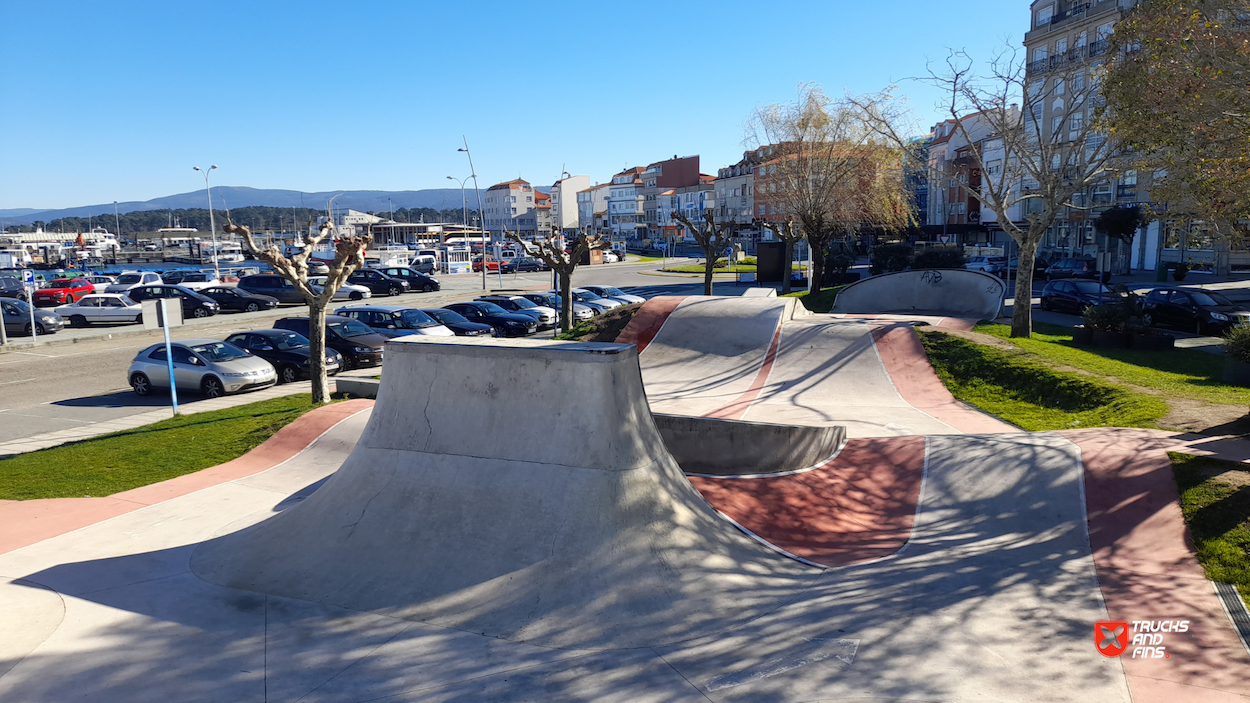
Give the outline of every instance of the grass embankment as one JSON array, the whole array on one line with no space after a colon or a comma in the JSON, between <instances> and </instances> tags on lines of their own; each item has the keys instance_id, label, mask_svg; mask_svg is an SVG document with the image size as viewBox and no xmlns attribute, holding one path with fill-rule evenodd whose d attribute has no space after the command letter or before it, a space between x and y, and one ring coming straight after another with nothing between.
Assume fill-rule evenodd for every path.
<instances>
[{"instance_id":1,"label":"grass embankment","mask_svg":"<svg viewBox=\"0 0 1250 703\"><path fill-rule=\"evenodd\" d=\"M619 307L592 318L574 325L569 332L559 334L553 338L557 340L595 342L613 342L641 307L643 302Z\"/></svg>"},{"instance_id":2,"label":"grass embankment","mask_svg":"<svg viewBox=\"0 0 1250 703\"><path fill-rule=\"evenodd\" d=\"M1171 453L1174 473L1180 494L1181 507L1196 547L1198 559L1210 580L1235 584L1244 601L1250 604L1250 470L1243 464L1181 454Z\"/></svg>"},{"instance_id":3,"label":"grass embankment","mask_svg":"<svg viewBox=\"0 0 1250 703\"><path fill-rule=\"evenodd\" d=\"M837 286L830 288L823 289L817 292L812 292L805 290L798 291L787 294L781 297L797 297L809 311L816 313L826 313L830 312L837 296L846 286Z\"/></svg>"},{"instance_id":4,"label":"grass embankment","mask_svg":"<svg viewBox=\"0 0 1250 703\"><path fill-rule=\"evenodd\" d=\"M1250 393L1246 388L1229 385L1221 381L1226 357L1189 349L1176 349L1159 351L1101 348L1072 345L1072 329L1053 325L1035 324L1033 339L1010 339L1010 326L984 323L977 326L974 331L1008 340L1011 344L1044 360L1051 365L1074 368L1131 385L1158 390L1169 396L1178 396L1214 403L1245 405Z\"/></svg>"},{"instance_id":5,"label":"grass embankment","mask_svg":"<svg viewBox=\"0 0 1250 703\"><path fill-rule=\"evenodd\" d=\"M1168 405L1162 398L1138 392L1093 376L1055 369L1028 351L1000 349L930 330L918 330L928 356L939 377L955 397L1027 430L1038 431L1104 426L1137 427L1155 427L1158 420L1168 412Z\"/></svg>"},{"instance_id":6,"label":"grass embankment","mask_svg":"<svg viewBox=\"0 0 1250 703\"><path fill-rule=\"evenodd\" d=\"M0 499L11 500L96 496L105 496L162 481L220 464L240 456L262 443L281 428L314 407L308 394L302 393L221 410L179 416L149 425L0 460Z\"/></svg>"}]
</instances>

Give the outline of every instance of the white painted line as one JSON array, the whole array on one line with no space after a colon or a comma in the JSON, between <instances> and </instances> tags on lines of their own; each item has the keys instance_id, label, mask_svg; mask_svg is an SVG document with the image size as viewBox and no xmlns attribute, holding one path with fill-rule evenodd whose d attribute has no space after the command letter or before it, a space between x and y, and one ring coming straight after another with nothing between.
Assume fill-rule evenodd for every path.
<instances>
[{"instance_id":1,"label":"white painted line","mask_svg":"<svg viewBox=\"0 0 1250 703\"><path fill-rule=\"evenodd\" d=\"M35 381L39 379L33 378L25 379L0 383L0 386L7 385L22 383Z\"/></svg>"},{"instance_id":2,"label":"white painted line","mask_svg":"<svg viewBox=\"0 0 1250 703\"><path fill-rule=\"evenodd\" d=\"M831 568L825 565L817 563L794 554L785 550L763 538L737 522L729 516L713 507L713 510L724 519L748 536L767 548L793 560L823 570Z\"/></svg>"}]
</instances>

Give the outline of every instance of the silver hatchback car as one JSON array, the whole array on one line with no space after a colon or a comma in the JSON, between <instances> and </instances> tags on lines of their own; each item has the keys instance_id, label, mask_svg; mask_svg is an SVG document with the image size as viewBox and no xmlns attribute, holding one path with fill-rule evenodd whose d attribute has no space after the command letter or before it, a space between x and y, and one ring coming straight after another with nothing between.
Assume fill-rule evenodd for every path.
<instances>
[{"instance_id":1,"label":"silver hatchback car","mask_svg":"<svg viewBox=\"0 0 1250 703\"><path fill-rule=\"evenodd\" d=\"M209 398L219 397L225 394L266 388L277 383L277 375L273 366L267 361L225 342L209 339L181 340L171 345L174 377L179 390L197 391ZM169 389L169 370L165 344L161 343L146 348L135 357L128 372L129 383L137 395L146 396L156 389Z\"/></svg>"}]
</instances>

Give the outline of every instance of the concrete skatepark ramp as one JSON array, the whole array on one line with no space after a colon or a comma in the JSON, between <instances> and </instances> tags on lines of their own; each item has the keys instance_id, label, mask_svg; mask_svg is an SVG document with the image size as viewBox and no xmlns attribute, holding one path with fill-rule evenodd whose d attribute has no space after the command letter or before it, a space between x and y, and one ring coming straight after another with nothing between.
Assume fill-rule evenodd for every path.
<instances>
[{"instance_id":1,"label":"concrete skatepark ramp","mask_svg":"<svg viewBox=\"0 0 1250 703\"><path fill-rule=\"evenodd\" d=\"M414 340L389 346L385 380L370 421L353 453L329 482L303 503L262 523L202 545L191 560L194 572L209 582L554 647L620 648L659 644L721 631L765 614L811 583L817 572L756 543L718 516L685 478L661 440L643 394L635 348L623 345L514 341Z\"/></svg>"},{"instance_id":2,"label":"concrete skatepark ramp","mask_svg":"<svg viewBox=\"0 0 1250 703\"><path fill-rule=\"evenodd\" d=\"M924 313L981 319L995 319L999 314L1007 285L999 278L982 272L959 269L941 269L890 273L870 277L849 285L838 294L832 312L852 314L907 313Z\"/></svg>"}]
</instances>

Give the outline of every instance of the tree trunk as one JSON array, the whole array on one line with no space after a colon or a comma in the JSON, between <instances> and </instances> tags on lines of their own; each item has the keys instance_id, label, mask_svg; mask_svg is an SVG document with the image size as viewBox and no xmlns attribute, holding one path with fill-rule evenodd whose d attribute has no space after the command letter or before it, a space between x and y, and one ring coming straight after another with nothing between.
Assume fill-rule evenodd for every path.
<instances>
[{"instance_id":1,"label":"tree trunk","mask_svg":"<svg viewBox=\"0 0 1250 703\"><path fill-rule=\"evenodd\" d=\"M1013 307L1011 330L1010 336L1014 338L1031 338L1031 306L1033 274L1038 243L1036 240L1029 239L1018 245L1018 265L1016 273L1015 300Z\"/></svg>"},{"instance_id":2,"label":"tree trunk","mask_svg":"<svg viewBox=\"0 0 1250 703\"><path fill-rule=\"evenodd\" d=\"M793 262L794 242L789 239L784 239L784 254L782 290L782 295L786 295L792 292L792 270Z\"/></svg>"},{"instance_id":3,"label":"tree trunk","mask_svg":"<svg viewBox=\"0 0 1250 703\"><path fill-rule=\"evenodd\" d=\"M705 249L705 255L706 259L704 277L704 296L713 296L713 277L716 258L716 252L709 255Z\"/></svg>"},{"instance_id":4,"label":"tree trunk","mask_svg":"<svg viewBox=\"0 0 1250 703\"><path fill-rule=\"evenodd\" d=\"M316 404L327 403L331 401L325 360L326 356L325 331L326 305L318 300L309 303L310 345L310 373L312 402Z\"/></svg>"},{"instance_id":5,"label":"tree trunk","mask_svg":"<svg viewBox=\"0 0 1250 703\"><path fill-rule=\"evenodd\" d=\"M809 283L810 289L813 293L817 293L822 289L822 285L824 270L824 264L823 257L817 255L817 250L813 247L811 262L811 267L809 271Z\"/></svg>"},{"instance_id":6,"label":"tree trunk","mask_svg":"<svg viewBox=\"0 0 1250 703\"><path fill-rule=\"evenodd\" d=\"M561 303L561 329L563 333L569 332L572 326L572 320L573 302L571 293L572 285L571 278L572 271L561 269L557 271L559 280Z\"/></svg>"}]
</instances>

